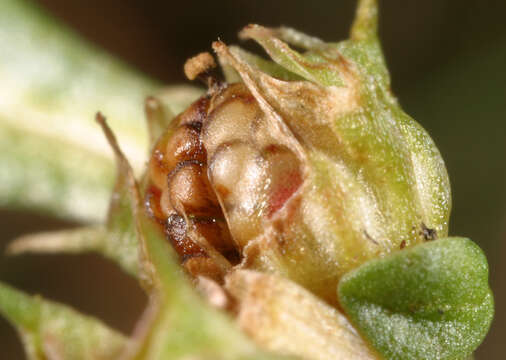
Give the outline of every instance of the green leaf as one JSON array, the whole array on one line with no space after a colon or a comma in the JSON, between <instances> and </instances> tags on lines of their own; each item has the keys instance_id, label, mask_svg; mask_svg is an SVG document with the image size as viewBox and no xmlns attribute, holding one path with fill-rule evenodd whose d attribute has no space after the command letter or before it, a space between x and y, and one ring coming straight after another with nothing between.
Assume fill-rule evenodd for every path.
<instances>
[{"instance_id":1,"label":"green leaf","mask_svg":"<svg viewBox=\"0 0 506 360\"><path fill-rule=\"evenodd\" d=\"M189 86L177 86L162 90L158 83L138 74L120 61L88 44L66 27L26 0L1 0L0 5L0 135L0 206L36 210L63 217L89 221L102 220L106 213L110 190L114 181L114 160L110 149L93 120L95 113L99 110L110 117L110 121L137 174L144 168L148 146L148 133L144 123L143 102L147 95L156 95L172 114L176 114L202 93Z\"/></svg>"},{"instance_id":2,"label":"green leaf","mask_svg":"<svg viewBox=\"0 0 506 360\"><path fill-rule=\"evenodd\" d=\"M98 360L115 359L123 350L126 340L124 336L109 328L99 321L91 317L80 314L66 306L45 300L38 296L29 296L6 285L0 283L0 313L8 319L21 335L29 359L34 360L59 359L88 360Z\"/></svg>"},{"instance_id":3,"label":"green leaf","mask_svg":"<svg viewBox=\"0 0 506 360\"><path fill-rule=\"evenodd\" d=\"M340 303L358 329L386 359L461 359L469 356L484 338L489 328L493 315L493 298L488 283L488 267L486 259L480 248L469 239L461 238L447 238L422 244L397 252L382 259L372 260L344 276L341 281L338 290Z\"/></svg>"}]
</instances>

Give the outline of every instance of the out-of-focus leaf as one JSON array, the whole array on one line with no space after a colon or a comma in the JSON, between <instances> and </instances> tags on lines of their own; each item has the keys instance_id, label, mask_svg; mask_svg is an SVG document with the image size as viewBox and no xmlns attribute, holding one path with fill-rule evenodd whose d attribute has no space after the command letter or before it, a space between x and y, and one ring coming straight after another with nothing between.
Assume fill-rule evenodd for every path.
<instances>
[{"instance_id":1,"label":"out-of-focus leaf","mask_svg":"<svg viewBox=\"0 0 506 360\"><path fill-rule=\"evenodd\" d=\"M132 210L134 202L127 174L130 168L125 166L126 159L122 156L121 160L117 160L118 166L115 185L110 200L108 215L106 225L98 225L88 226L76 229L36 234L24 236L13 241L8 250L12 255L26 252L49 253L56 253L60 252L75 253L94 251L102 254L116 262L127 272L133 275L138 275L138 242L136 237L134 216ZM145 108L151 140L154 141L161 132L166 130L174 116L173 114L179 111L202 93L199 89L182 86L176 86L164 89L157 97L151 97L146 100Z\"/></svg>"},{"instance_id":2,"label":"out-of-focus leaf","mask_svg":"<svg viewBox=\"0 0 506 360\"><path fill-rule=\"evenodd\" d=\"M26 208L63 217L67 217L84 220L98 220L103 218L107 208L107 204L114 177L113 163L108 159L100 155L89 152L74 144L38 133L35 129L26 128L20 129L5 122L6 117L0 114L0 207ZM21 125L22 120L18 118Z\"/></svg>"},{"instance_id":3,"label":"out-of-focus leaf","mask_svg":"<svg viewBox=\"0 0 506 360\"><path fill-rule=\"evenodd\" d=\"M107 205L108 193L113 181L113 165L111 153L93 120L95 112L100 109L112 115L117 121L113 123L135 166L140 167L145 157L147 143L146 130L142 121L142 102L144 97L157 89L158 85L138 75L111 57L86 45L81 39L59 23L25 1L5 0L0 3L0 77L2 81L0 88L0 148L0 206L27 207L50 211L58 215L90 220L103 219Z\"/></svg>"},{"instance_id":4,"label":"out-of-focus leaf","mask_svg":"<svg viewBox=\"0 0 506 360\"><path fill-rule=\"evenodd\" d=\"M64 305L54 303L43 299L38 296L31 297L8 286L0 283L0 313L4 316L16 327L22 338L29 360L55 360L59 359L86 360L104 360L115 359L121 352L126 342L126 338L94 318L80 314Z\"/></svg>"},{"instance_id":5,"label":"out-of-focus leaf","mask_svg":"<svg viewBox=\"0 0 506 360\"><path fill-rule=\"evenodd\" d=\"M57 253L61 252L70 253L78 253L95 250L99 247L107 233L103 226L90 226L75 229L49 232L44 232L26 235L15 239L7 248L7 253L11 255L16 255L29 252L38 253Z\"/></svg>"},{"instance_id":6,"label":"out-of-focus leaf","mask_svg":"<svg viewBox=\"0 0 506 360\"><path fill-rule=\"evenodd\" d=\"M131 232L130 223L124 222L113 228L99 225L95 226L88 226L75 229L32 234L20 237L14 240L7 248L7 253L11 255L16 255L26 253L66 253L73 254L89 252L95 252L101 254L115 262L125 271L131 275L136 276L138 273L138 254L137 247L138 243L136 239L135 232Z\"/></svg>"},{"instance_id":7,"label":"out-of-focus leaf","mask_svg":"<svg viewBox=\"0 0 506 360\"><path fill-rule=\"evenodd\" d=\"M371 261L344 276L341 281L338 290L340 302L352 321L360 331L386 359L464 359L481 343L489 328L493 315L493 298L488 283L488 267L486 259L480 248L471 241L464 238L445 238L406 249L381 259Z\"/></svg>"},{"instance_id":8,"label":"out-of-focus leaf","mask_svg":"<svg viewBox=\"0 0 506 360\"><path fill-rule=\"evenodd\" d=\"M326 304L308 291L293 282L278 276L243 270L238 270L228 275L225 286L238 302L238 322L242 329L247 333L258 343L269 350L301 356L306 359L322 360L333 359L362 360L378 358L361 337L342 313Z\"/></svg>"},{"instance_id":9,"label":"out-of-focus leaf","mask_svg":"<svg viewBox=\"0 0 506 360\"><path fill-rule=\"evenodd\" d=\"M127 272L133 275L138 275L138 242L136 237L134 216L132 210L136 204L132 196L128 174L130 167L125 165L126 159L122 154L117 161L117 168L116 183L110 201L106 225L95 225L76 229L36 234L21 237L13 241L8 250L12 255L26 252L49 253L65 252L70 253L76 253L92 251L98 252L115 261ZM152 143L169 125L175 114L201 94L201 90L185 86L177 86L165 89L156 97L146 98L145 109Z\"/></svg>"},{"instance_id":10,"label":"out-of-focus leaf","mask_svg":"<svg viewBox=\"0 0 506 360\"><path fill-rule=\"evenodd\" d=\"M76 229L29 235L17 239L9 246L8 251L14 254L26 252L68 252L72 253L93 251L98 252L115 261L127 272L136 276L138 272L138 243L135 228L135 219L133 211L138 204L138 199L134 199L131 185L133 174L130 174L131 169L125 157L120 151L115 138L108 127L104 127L106 137L117 154L117 168L116 183L110 199L107 223L103 225L91 226ZM105 125L105 118L99 113L96 118Z\"/></svg>"},{"instance_id":11,"label":"out-of-focus leaf","mask_svg":"<svg viewBox=\"0 0 506 360\"><path fill-rule=\"evenodd\" d=\"M178 112L201 92L186 86L161 91L157 83L137 74L119 61L85 43L67 28L25 0L3 0L0 4L0 131L0 206L36 209L60 216L86 220L103 220L107 207L108 195L114 177L112 153L93 120L98 109L111 117L111 124L136 171L142 170L147 155L148 141L147 130L144 124L143 102L146 95L158 95L171 111Z\"/></svg>"}]
</instances>

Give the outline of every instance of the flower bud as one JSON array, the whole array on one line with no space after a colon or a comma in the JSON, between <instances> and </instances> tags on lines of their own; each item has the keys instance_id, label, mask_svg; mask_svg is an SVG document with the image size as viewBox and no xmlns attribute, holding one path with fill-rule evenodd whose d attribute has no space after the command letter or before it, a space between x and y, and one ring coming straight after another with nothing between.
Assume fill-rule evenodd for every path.
<instances>
[{"instance_id":1,"label":"flower bud","mask_svg":"<svg viewBox=\"0 0 506 360\"><path fill-rule=\"evenodd\" d=\"M201 271L193 264L190 273L204 275L213 259L222 263L220 275L237 263L237 257L224 254L222 249L234 247L240 258L239 267L280 274L300 284L331 303L336 303L336 288L341 276L369 260L447 234L450 200L449 182L443 161L431 138L416 122L403 112L390 90L390 82L376 34L375 7L363 0L349 40L337 43L328 43L287 28L269 29L251 24L240 33L240 37L257 41L274 61L269 61L220 42L212 44L229 82L221 83L210 77L208 66L197 60L210 57L204 54L190 60L187 69L193 69L191 78L200 77L210 86L208 93L177 118L173 127L157 143L151 162L151 180L160 193L160 206L151 208L151 213L177 214L184 229L184 248L197 250L205 262ZM208 233L196 230L203 216L209 224L226 221L228 229L215 225ZM302 54L294 50L287 43L306 49ZM195 255L190 254L180 253L183 259ZM169 223L166 234L174 233ZM217 234L226 234L224 241Z\"/></svg>"},{"instance_id":2,"label":"flower bud","mask_svg":"<svg viewBox=\"0 0 506 360\"><path fill-rule=\"evenodd\" d=\"M376 36L374 14L359 14L350 40L338 43L327 43L289 29L268 29L255 25L248 26L241 33L241 37L255 39L275 61L271 63L218 41L212 44L227 72L237 79L237 73L243 82L228 86L211 97L208 116L203 125L201 140L207 152L209 180L217 195L233 238L242 253L241 267L279 273L299 283L330 302L335 302L336 286L341 276L366 261L418 243L447 235L450 200L449 182L443 161L432 140L420 125L403 112L390 90L389 78ZM287 42L306 49L303 54L290 48Z\"/></svg>"}]
</instances>

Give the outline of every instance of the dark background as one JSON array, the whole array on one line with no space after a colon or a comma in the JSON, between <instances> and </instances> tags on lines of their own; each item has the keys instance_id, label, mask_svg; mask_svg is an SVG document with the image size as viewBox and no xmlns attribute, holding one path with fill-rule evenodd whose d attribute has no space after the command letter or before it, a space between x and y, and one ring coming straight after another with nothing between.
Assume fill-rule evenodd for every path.
<instances>
[{"instance_id":1,"label":"dark background","mask_svg":"<svg viewBox=\"0 0 506 360\"><path fill-rule=\"evenodd\" d=\"M381 4L380 34L393 81L393 88L407 112L420 122L432 135L447 164L453 191L453 208L450 234L470 237L486 251L490 263L491 281L496 300L496 316L490 333L477 352L477 359L502 359L506 316L505 306L506 285L502 277L506 269L506 85L506 1L383 0ZM236 42L236 32L243 26L252 22L275 26L284 24L330 41L345 39L354 14L355 1L307 1L269 0L181 1L89 0L85 1L39 0L40 4L92 42L108 50L141 71L168 84L185 81L181 70L185 59L201 51L210 50L210 43L219 37L227 43ZM12 258L0 257L0 279L19 288L67 303L84 312L100 317L107 323L126 332L130 332L146 301L135 281L122 273L113 265L94 255L70 256L27 256ZM15 236L28 232L54 229L76 225L33 214L15 213L0 210L0 250ZM10 326L0 317L0 359L23 359L21 344Z\"/></svg>"}]
</instances>

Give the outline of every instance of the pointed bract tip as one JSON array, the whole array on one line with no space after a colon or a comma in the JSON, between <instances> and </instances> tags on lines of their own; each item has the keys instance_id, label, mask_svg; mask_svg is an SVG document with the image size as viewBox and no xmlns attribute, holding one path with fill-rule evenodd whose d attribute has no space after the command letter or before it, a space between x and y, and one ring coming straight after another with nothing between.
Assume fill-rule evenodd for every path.
<instances>
[{"instance_id":1,"label":"pointed bract tip","mask_svg":"<svg viewBox=\"0 0 506 360\"><path fill-rule=\"evenodd\" d=\"M359 0L354 22L351 29L351 38L358 41L373 38L377 35L378 21L378 0Z\"/></svg>"},{"instance_id":2,"label":"pointed bract tip","mask_svg":"<svg viewBox=\"0 0 506 360\"><path fill-rule=\"evenodd\" d=\"M219 55L219 54L225 50L223 49L227 47L225 43L220 40L219 40L212 42L212 47L215 52Z\"/></svg>"},{"instance_id":3,"label":"pointed bract tip","mask_svg":"<svg viewBox=\"0 0 506 360\"><path fill-rule=\"evenodd\" d=\"M228 64L235 68L237 71L238 63L238 62L234 55L232 54L230 49L224 42L220 41L215 41L212 45L213 49L216 53L221 62L222 61L223 61Z\"/></svg>"},{"instance_id":4,"label":"pointed bract tip","mask_svg":"<svg viewBox=\"0 0 506 360\"><path fill-rule=\"evenodd\" d=\"M267 28L257 24L250 24L246 26L239 32L238 37L242 40L253 39L256 37L275 37L276 35L276 31L275 29Z\"/></svg>"},{"instance_id":5,"label":"pointed bract tip","mask_svg":"<svg viewBox=\"0 0 506 360\"><path fill-rule=\"evenodd\" d=\"M107 140L113 151L117 157L117 158L121 160L126 158L121 150L117 141L116 137L107 123L106 118L101 112L97 112L95 118L97 122L101 127Z\"/></svg>"},{"instance_id":6,"label":"pointed bract tip","mask_svg":"<svg viewBox=\"0 0 506 360\"><path fill-rule=\"evenodd\" d=\"M125 155L121 149L116 137L111 129L108 125L106 119L101 112L97 112L95 119L100 125L105 136L107 141L111 147L115 156L117 165L120 173L126 174L131 184L135 183L135 179L133 173L133 171L128 160Z\"/></svg>"},{"instance_id":7,"label":"pointed bract tip","mask_svg":"<svg viewBox=\"0 0 506 360\"><path fill-rule=\"evenodd\" d=\"M104 122L105 124L106 119L103 114L99 111L98 111L95 116L95 119L101 126Z\"/></svg>"},{"instance_id":8,"label":"pointed bract tip","mask_svg":"<svg viewBox=\"0 0 506 360\"><path fill-rule=\"evenodd\" d=\"M160 104L159 100L152 96L148 96L145 100L145 109L148 111L154 111L160 108Z\"/></svg>"},{"instance_id":9,"label":"pointed bract tip","mask_svg":"<svg viewBox=\"0 0 506 360\"><path fill-rule=\"evenodd\" d=\"M222 41L215 41L212 45L213 49L217 54L220 60L221 61L226 63L233 67L241 76L244 81L244 76L246 72L245 69L246 64L241 61L237 56L232 53L230 48Z\"/></svg>"}]
</instances>

